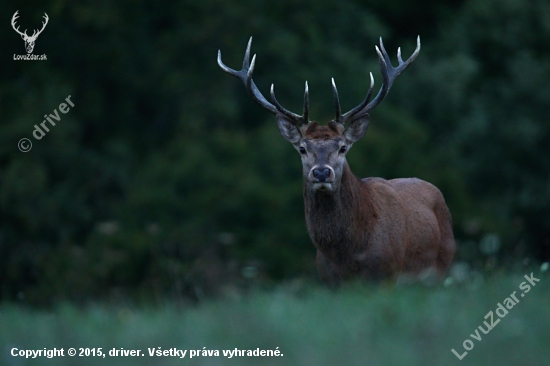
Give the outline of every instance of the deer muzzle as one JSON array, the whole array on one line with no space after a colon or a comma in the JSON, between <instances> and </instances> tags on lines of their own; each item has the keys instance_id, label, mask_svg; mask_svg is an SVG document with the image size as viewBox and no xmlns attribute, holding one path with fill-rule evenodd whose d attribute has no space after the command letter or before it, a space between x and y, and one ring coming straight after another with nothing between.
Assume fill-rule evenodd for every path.
<instances>
[{"instance_id":1,"label":"deer muzzle","mask_svg":"<svg viewBox=\"0 0 550 366\"><path fill-rule=\"evenodd\" d=\"M331 190L335 175L334 170L330 166L324 165L322 166L316 166L311 169L309 175L309 181L313 184L313 188L317 190L318 189Z\"/></svg>"}]
</instances>

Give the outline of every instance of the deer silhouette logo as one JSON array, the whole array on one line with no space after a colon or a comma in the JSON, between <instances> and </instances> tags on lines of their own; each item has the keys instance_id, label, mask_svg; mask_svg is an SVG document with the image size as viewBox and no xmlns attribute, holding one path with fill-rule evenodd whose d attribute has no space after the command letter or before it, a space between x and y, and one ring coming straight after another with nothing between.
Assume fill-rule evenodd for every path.
<instances>
[{"instance_id":1,"label":"deer silhouette logo","mask_svg":"<svg viewBox=\"0 0 550 366\"><path fill-rule=\"evenodd\" d=\"M44 14L45 22L42 23L42 28L37 32L36 28L31 36L27 35L26 30L23 32L19 31L19 27L16 28L16 20L19 16L17 10L12 18L11 24L14 30L19 34L20 34L25 43L25 49L28 54L32 53L34 48L35 42L37 38L45 28L47 24L49 19L46 13Z\"/></svg>"}]
</instances>

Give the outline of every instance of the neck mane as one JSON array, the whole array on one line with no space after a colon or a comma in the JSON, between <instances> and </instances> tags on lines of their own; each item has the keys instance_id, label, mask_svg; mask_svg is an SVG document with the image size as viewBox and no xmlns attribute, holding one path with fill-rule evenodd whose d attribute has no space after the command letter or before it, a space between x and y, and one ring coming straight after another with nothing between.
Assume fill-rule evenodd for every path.
<instances>
[{"instance_id":1,"label":"neck mane","mask_svg":"<svg viewBox=\"0 0 550 366\"><path fill-rule=\"evenodd\" d=\"M341 180L337 190L328 192L324 191L314 191L307 186L307 182L304 182L304 200L306 221L309 235L316 246L326 255L342 256L353 251L355 244L354 240L357 228L362 228L362 232L365 232L365 227L376 216L376 212L370 200L364 198L370 195L368 187L353 174L347 162L345 161Z\"/></svg>"}]
</instances>

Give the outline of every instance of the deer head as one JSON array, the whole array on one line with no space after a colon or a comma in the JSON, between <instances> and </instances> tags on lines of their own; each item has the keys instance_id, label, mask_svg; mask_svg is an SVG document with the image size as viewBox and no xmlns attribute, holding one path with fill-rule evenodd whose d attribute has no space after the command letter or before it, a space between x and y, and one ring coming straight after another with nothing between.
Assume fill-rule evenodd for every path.
<instances>
[{"instance_id":1,"label":"deer head","mask_svg":"<svg viewBox=\"0 0 550 366\"><path fill-rule=\"evenodd\" d=\"M32 53L34 48L35 42L37 38L47 25L49 19L46 12L44 16L45 20L42 24L42 29L38 30L34 30L33 34L29 37L26 33L26 29L24 32L19 31L19 27L16 28L16 20L19 16L18 15L18 10L12 17L11 23L14 30L19 34L20 34L25 43L25 46L27 53Z\"/></svg>"},{"instance_id":2,"label":"deer head","mask_svg":"<svg viewBox=\"0 0 550 366\"><path fill-rule=\"evenodd\" d=\"M353 143L362 138L367 130L369 123L369 114L387 95L394 81L416 58L420 50L420 40L418 36L416 49L408 60L402 61L400 47L397 52L398 66L393 67L380 37L380 47L374 46L378 55L383 80L381 88L374 99L370 101L374 85L374 78L370 72L370 87L364 100L358 105L344 114L341 111L337 88L333 78L332 83L335 111L335 118L327 124L323 126L309 120L309 94L307 81L305 85L303 115L298 115L286 109L276 100L273 83L270 90L271 102L267 101L257 88L252 78L255 65L256 55L250 60L251 36L246 50L242 68L239 72L226 66L221 59L221 51L218 52L218 64L225 71L241 80L254 101L270 112L276 115L278 127L282 136L293 145L300 154L302 160L304 180L308 189L313 192L331 192L338 191L346 161L346 155Z\"/></svg>"}]
</instances>

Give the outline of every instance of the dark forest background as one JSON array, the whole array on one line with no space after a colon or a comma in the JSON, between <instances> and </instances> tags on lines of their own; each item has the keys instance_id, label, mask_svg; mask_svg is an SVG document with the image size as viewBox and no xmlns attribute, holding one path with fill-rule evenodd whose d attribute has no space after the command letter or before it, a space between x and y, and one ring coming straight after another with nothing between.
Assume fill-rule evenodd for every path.
<instances>
[{"instance_id":1,"label":"dark forest background","mask_svg":"<svg viewBox=\"0 0 550 366\"><path fill-rule=\"evenodd\" d=\"M254 36L252 52L258 54L254 80L265 95L275 82L279 99L288 109L300 111L304 80L309 81L312 119L325 123L333 117L330 77L336 78L344 110L361 102L368 87L368 72L373 71L377 87L381 80L374 46L381 35L393 61L398 46L408 58L421 36L422 49L416 61L395 83L386 101L372 114L370 130L347 156L355 175L390 178L416 176L440 187L451 210L459 249L455 261L468 271L485 273L550 259L550 2L539 0L400 1L360 0L251 1L221 0L153 2L71 1L1 2L0 8L0 301L47 305L62 301L85 302L92 300L161 301L166 298L197 299L226 290L316 278L315 251L307 235L303 213L301 167L298 155L279 135L274 117L251 101L241 83L220 70L215 59L219 48L227 65L239 69L249 36ZM33 54L47 54L47 61L15 61L12 54L25 54L24 43L9 23L18 9L20 30L39 28L45 11L50 22L37 40ZM75 106L39 141L32 136L33 128L70 96ZM19 152L17 142L28 137L34 145L29 153Z\"/></svg>"}]
</instances>

